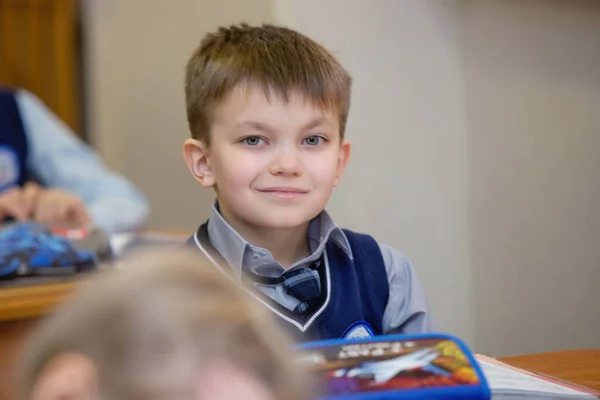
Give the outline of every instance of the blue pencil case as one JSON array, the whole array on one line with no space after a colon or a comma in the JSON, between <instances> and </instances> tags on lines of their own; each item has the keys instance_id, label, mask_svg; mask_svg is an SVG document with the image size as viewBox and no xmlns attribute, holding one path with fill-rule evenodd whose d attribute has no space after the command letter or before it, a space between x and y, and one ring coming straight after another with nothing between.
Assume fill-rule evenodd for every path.
<instances>
[{"instance_id":1,"label":"blue pencil case","mask_svg":"<svg viewBox=\"0 0 600 400\"><path fill-rule=\"evenodd\" d=\"M100 263L112 259L112 251L108 237L104 232L94 228L70 229L46 226L33 222L19 222L7 224L0 224L0 280L4 280L29 276L70 274L74 272L91 270L96 268Z\"/></svg>"},{"instance_id":2,"label":"blue pencil case","mask_svg":"<svg viewBox=\"0 0 600 400\"><path fill-rule=\"evenodd\" d=\"M486 379L472 353L460 339L446 334L423 334L419 335L390 335L354 340L337 339L303 343L296 348L300 356L300 360L316 378L322 390L319 400L408 399L490 399L491 395Z\"/></svg>"}]
</instances>

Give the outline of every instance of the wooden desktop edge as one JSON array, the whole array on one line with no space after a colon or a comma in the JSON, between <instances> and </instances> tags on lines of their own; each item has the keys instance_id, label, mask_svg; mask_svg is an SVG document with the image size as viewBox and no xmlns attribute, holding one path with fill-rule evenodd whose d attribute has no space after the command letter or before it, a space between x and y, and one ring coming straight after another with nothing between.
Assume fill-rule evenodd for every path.
<instances>
[{"instance_id":1,"label":"wooden desktop edge","mask_svg":"<svg viewBox=\"0 0 600 400\"><path fill-rule=\"evenodd\" d=\"M14 321L38 318L44 315L61 301L71 294L80 280L76 279L71 279L65 282L47 283L5 288L0 288L0 322ZM191 233L179 230L150 230L143 233L145 234L180 238L184 241Z\"/></svg>"},{"instance_id":2,"label":"wooden desktop edge","mask_svg":"<svg viewBox=\"0 0 600 400\"><path fill-rule=\"evenodd\" d=\"M529 371L543 374L582 386L593 390L600 391L600 349L596 348L588 349L576 349L542 353L529 354L499 358L499 360L509 365Z\"/></svg>"},{"instance_id":3,"label":"wooden desktop edge","mask_svg":"<svg viewBox=\"0 0 600 400\"><path fill-rule=\"evenodd\" d=\"M0 289L0 321L12 321L39 317L47 313L56 304L72 292L78 281L68 281L70 282L45 284Z\"/></svg>"}]
</instances>

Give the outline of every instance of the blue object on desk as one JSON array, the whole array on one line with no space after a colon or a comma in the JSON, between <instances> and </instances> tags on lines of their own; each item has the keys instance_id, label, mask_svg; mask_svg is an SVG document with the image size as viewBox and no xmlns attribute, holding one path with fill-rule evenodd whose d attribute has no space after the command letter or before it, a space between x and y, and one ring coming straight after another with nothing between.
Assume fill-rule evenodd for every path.
<instances>
[{"instance_id":1,"label":"blue object on desk","mask_svg":"<svg viewBox=\"0 0 600 400\"><path fill-rule=\"evenodd\" d=\"M33 222L19 222L0 231L0 279L9 279L18 276L35 275L39 273L58 272L61 268L65 272L73 270L77 272L94 268L100 259L107 254L107 249L100 252L76 247L76 242L68 237L57 234L47 227Z\"/></svg>"},{"instance_id":2,"label":"blue object on desk","mask_svg":"<svg viewBox=\"0 0 600 400\"><path fill-rule=\"evenodd\" d=\"M492 396L484 375L472 353L460 339L446 334L420 334L418 335L385 335L364 339L351 340L337 339L304 343L295 348L300 354L300 361L312 371L322 384L325 392L318 400L409 399L459 399L488 400Z\"/></svg>"}]
</instances>

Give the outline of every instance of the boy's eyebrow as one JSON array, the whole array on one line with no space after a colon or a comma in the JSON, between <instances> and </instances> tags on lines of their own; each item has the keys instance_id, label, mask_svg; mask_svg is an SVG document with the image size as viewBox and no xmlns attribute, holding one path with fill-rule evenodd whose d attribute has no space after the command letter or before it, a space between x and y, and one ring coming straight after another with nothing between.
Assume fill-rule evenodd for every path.
<instances>
[{"instance_id":1,"label":"boy's eyebrow","mask_svg":"<svg viewBox=\"0 0 600 400\"><path fill-rule=\"evenodd\" d=\"M249 127L257 130L270 133L276 130L263 123L256 121L244 121L237 124L237 128L245 128ZM304 126L302 130L309 130L324 124L330 124L325 117L316 117Z\"/></svg>"},{"instance_id":2,"label":"boy's eyebrow","mask_svg":"<svg viewBox=\"0 0 600 400\"><path fill-rule=\"evenodd\" d=\"M321 125L326 125L330 124L328 120L324 117L317 117L312 120L307 124L305 125L304 130L308 130L312 129Z\"/></svg>"},{"instance_id":3,"label":"boy's eyebrow","mask_svg":"<svg viewBox=\"0 0 600 400\"><path fill-rule=\"evenodd\" d=\"M255 121L244 121L237 124L236 123L236 127L241 128L250 128L261 131L265 132L270 133L274 131L274 129L263 123Z\"/></svg>"}]
</instances>

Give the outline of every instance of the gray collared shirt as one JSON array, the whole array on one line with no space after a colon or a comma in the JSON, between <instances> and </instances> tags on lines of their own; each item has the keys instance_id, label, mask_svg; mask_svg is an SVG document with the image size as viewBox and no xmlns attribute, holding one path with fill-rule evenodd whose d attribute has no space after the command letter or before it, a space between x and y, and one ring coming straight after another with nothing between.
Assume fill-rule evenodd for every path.
<instances>
[{"instance_id":1,"label":"gray collared shirt","mask_svg":"<svg viewBox=\"0 0 600 400\"><path fill-rule=\"evenodd\" d=\"M309 265L321 257L325 249L326 244L330 239L337 245L352 259L352 252L348 241L342 229L336 225L327 212L323 212L309 224L307 237L310 255L294 263L290 268L286 269L275 260L268 250L251 245L233 229L221 215L215 205L208 223L208 234L211 243L229 264L237 278L241 279L243 269L265 277L278 277L287 271ZM426 298L412 265L404 255L387 245L379 244L387 272L389 288L389 297L383 318L383 333L403 333L407 334L429 332L434 329ZM253 283L256 288L287 309L293 310L300 302L285 292L282 285L264 285Z\"/></svg>"}]
</instances>

